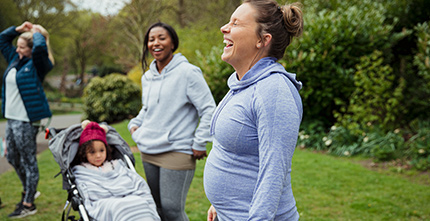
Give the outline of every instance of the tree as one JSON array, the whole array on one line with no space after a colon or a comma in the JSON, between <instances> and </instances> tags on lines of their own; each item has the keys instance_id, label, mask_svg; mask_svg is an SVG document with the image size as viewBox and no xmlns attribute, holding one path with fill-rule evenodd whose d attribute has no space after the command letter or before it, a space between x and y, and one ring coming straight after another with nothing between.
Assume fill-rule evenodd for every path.
<instances>
[{"instance_id":1,"label":"tree","mask_svg":"<svg viewBox=\"0 0 430 221\"><path fill-rule=\"evenodd\" d=\"M123 65L128 69L130 69L137 64L142 56L142 52L144 37L146 30L151 23L158 21L162 10L165 7L163 1L145 0L133 0L123 8L113 21L113 28L115 31L115 35L116 41L112 44L111 53L115 53L117 56L117 63Z\"/></svg>"},{"instance_id":2,"label":"tree","mask_svg":"<svg viewBox=\"0 0 430 221\"><path fill-rule=\"evenodd\" d=\"M71 51L73 61L75 65L79 71L79 79L84 80L87 65L103 55L103 54L107 52L106 47L110 42L111 38L110 32L108 28L108 18L102 16L98 16L91 13L87 11L87 13L80 12L76 13L75 22L70 24L73 28L74 32L71 36L73 40Z\"/></svg>"}]
</instances>

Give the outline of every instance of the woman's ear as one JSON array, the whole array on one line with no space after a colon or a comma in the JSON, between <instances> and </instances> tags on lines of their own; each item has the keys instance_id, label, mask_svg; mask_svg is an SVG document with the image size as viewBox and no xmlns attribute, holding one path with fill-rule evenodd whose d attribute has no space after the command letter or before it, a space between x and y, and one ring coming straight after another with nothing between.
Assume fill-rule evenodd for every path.
<instances>
[{"instance_id":1,"label":"woman's ear","mask_svg":"<svg viewBox=\"0 0 430 221\"><path fill-rule=\"evenodd\" d=\"M264 34L263 33L264 43L264 47L268 46L270 43L272 39L272 35L268 33Z\"/></svg>"},{"instance_id":2,"label":"woman's ear","mask_svg":"<svg viewBox=\"0 0 430 221\"><path fill-rule=\"evenodd\" d=\"M270 44L272 37L272 35L270 34L263 34L263 38L262 38L259 40L258 41L256 45L256 46L258 49L268 46Z\"/></svg>"}]
</instances>

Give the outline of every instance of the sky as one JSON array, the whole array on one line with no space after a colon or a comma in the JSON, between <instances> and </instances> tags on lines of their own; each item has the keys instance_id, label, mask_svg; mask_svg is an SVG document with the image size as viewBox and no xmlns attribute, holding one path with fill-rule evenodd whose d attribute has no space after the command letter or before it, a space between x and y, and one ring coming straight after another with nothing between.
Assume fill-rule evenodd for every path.
<instances>
[{"instance_id":1,"label":"sky","mask_svg":"<svg viewBox=\"0 0 430 221\"><path fill-rule=\"evenodd\" d=\"M101 14L106 16L109 15L113 15L117 14L120 9L124 6L124 2L128 2L131 0L72 0L72 2L76 4L79 8L84 9L89 9L95 12L99 12Z\"/></svg>"}]
</instances>

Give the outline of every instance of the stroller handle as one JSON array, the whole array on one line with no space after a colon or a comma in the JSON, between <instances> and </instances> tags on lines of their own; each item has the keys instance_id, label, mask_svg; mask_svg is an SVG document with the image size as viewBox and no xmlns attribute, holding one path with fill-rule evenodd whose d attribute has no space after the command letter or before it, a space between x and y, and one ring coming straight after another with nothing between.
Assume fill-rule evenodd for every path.
<instances>
[{"instance_id":1,"label":"stroller handle","mask_svg":"<svg viewBox=\"0 0 430 221\"><path fill-rule=\"evenodd\" d=\"M45 129L45 139L48 139L46 140L53 138L55 135L63 130L67 129L65 128L60 128L48 127L46 128Z\"/></svg>"}]
</instances>

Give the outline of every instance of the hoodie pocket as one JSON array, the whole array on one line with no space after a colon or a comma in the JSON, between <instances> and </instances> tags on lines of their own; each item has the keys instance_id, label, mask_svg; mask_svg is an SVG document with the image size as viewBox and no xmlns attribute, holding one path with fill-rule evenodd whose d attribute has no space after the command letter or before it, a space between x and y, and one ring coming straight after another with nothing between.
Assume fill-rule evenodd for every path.
<instances>
[{"instance_id":1,"label":"hoodie pocket","mask_svg":"<svg viewBox=\"0 0 430 221\"><path fill-rule=\"evenodd\" d=\"M139 146L148 147L146 148L161 146L167 145L171 144L171 143L169 139L169 132L167 131L153 130L155 129L145 128L140 127L132 134L132 138L136 143Z\"/></svg>"}]
</instances>

